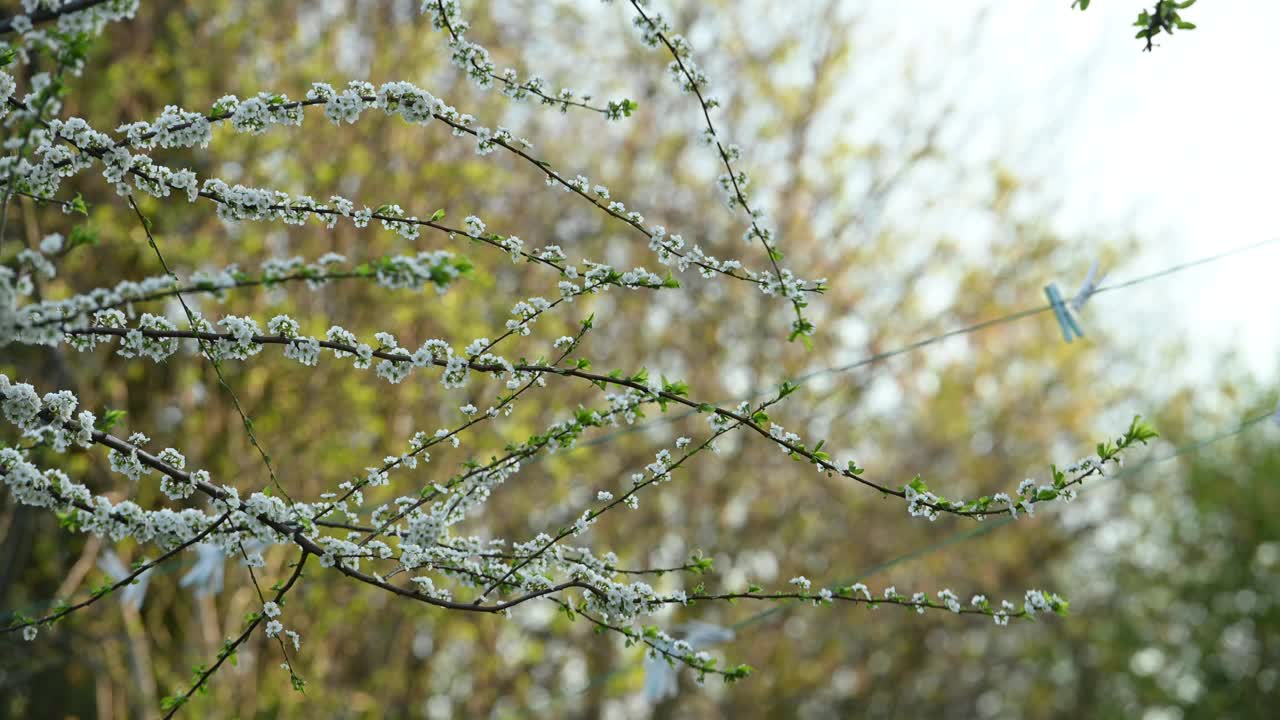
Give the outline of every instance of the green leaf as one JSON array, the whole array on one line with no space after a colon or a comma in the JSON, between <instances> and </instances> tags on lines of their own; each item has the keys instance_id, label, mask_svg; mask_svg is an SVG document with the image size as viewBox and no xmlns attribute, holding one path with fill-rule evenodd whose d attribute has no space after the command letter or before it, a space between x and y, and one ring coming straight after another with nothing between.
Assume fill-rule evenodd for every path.
<instances>
[{"instance_id":1,"label":"green leaf","mask_svg":"<svg viewBox=\"0 0 1280 720\"><path fill-rule=\"evenodd\" d=\"M812 341L809 336L814 332L815 326L805 318L800 318L792 322L792 330L788 337L788 341L794 341L799 338L808 350L812 349Z\"/></svg>"},{"instance_id":2,"label":"green leaf","mask_svg":"<svg viewBox=\"0 0 1280 720\"><path fill-rule=\"evenodd\" d=\"M58 512L56 515L59 523L59 527L74 532L79 530L78 514L74 512Z\"/></svg>"},{"instance_id":3,"label":"green leaf","mask_svg":"<svg viewBox=\"0 0 1280 720\"><path fill-rule=\"evenodd\" d=\"M695 574L701 575L712 571L714 562L713 558L702 555L701 551L698 551L689 557L689 571Z\"/></svg>"},{"instance_id":4,"label":"green leaf","mask_svg":"<svg viewBox=\"0 0 1280 720\"><path fill-rule=\"evenodd\" d=\"M95 429L105 433L111 429L126 415L126 411L114 409L107 409L102 417L98 419L95 425Z\"/></svg>"},{"instance_id":5,"label":"green leaf","mask_svg":"<svg viewBox=\"0 0 1280 720\"><path fill-rule=\"evenodd\" d=\"M1160 436L1153 426L1143 420L1140 415L1135 415L1127 432L1127 437L1135 441L1145 443L1149 440Z\"/></svg>"},{"instance_id":6,"label":"green leaf","mask_svg":"<svg viewBox=\"0 0 1280 720\"><path fill-rule=\"evenodd\" d=\"M670 394L683 397L688 395L690 389L687 383L683 381L669 381L662 375L663 391Z\"/></svg>"}]
</instances>

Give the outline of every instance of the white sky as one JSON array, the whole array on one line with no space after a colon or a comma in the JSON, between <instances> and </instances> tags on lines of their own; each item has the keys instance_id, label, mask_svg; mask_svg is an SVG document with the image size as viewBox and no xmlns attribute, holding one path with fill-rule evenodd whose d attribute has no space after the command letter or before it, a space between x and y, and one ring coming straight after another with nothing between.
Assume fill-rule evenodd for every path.
<instances>
[{"instance_id":1,"label":"white sky","mask_svg":"<svg viewBox=\"0 0 1280 720\"><path fill-rule=\"evenodd\" d=\"M1064 231L1101 242L1133 231L1143 242L1144 254L1108 279L1121 280L1202 256L1280 236L1280 207L1276 178L1280 169L1280 46L1275 41L1280 22L1280 3L1208 0L1186 10L1184 17L1200 26L1195 30L1161 37L1155 52L1144 53L1131 25L1139 11L1153 4L1144 0L1097 0L1087 12L1072 10L1070 0L992 1L973 36L979 4L940 0L910 0L890 6L873 6L876 35L926 64L946 64L965 89L957 110L977 120L969 140L1018 171L1043 178L1046 191L1062 200L1057 222ZM1100 299L1086 312L1085 323L1104 323L1106 332L1139 332L1186 338L1197 350L1184 366L1191 373L1212 372L1214 354L1233 349L1264 380L1280 372L1280 248L1280 243ZM1060 287L1073 289L1082 278L1058 278Z\"/></svg>"}]
</instances>

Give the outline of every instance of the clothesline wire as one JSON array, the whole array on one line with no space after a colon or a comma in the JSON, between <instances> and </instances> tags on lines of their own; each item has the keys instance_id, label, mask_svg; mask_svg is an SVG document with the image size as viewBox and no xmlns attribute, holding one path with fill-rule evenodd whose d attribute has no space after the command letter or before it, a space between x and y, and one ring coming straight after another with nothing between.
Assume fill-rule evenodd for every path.
<instances>
[{"instance_id":1,"label":"clothesline wire","mask_svg":"<svg viewBox=\"0 0 1280 720\"><path fill-rule=\"evenodd\" d=\"M953 330L918 341L896 349L875 354L849 364L804 373L791 381L795 383L802 383L819 376L844 372L910 352L956 336L968 334L994 326L1015 321L1052 310L1052 305L1047 303L1042 305ZM1090 294L1097 295L1146 283L1196 267L1208 264L1251 251L1280 241L1280 236L1175 265L1119 283L1101 286ZM1064 300L1069 303L1075 299L1074 295Z\"/></svg>"},{"instance_id":2,"label":"clothesline wire","mask_svg":"<svg viewBox=\"0 0 1280 720\"><path fill-rule=\"evenodd\" d=\"M992 327L1016 321L1052 310L1052 305L1046 303L1041 305L955 329L910 343L901 347L873 354L848 364L812 370L790 379L793 384L802 385L818 377L846 372L918 350L950 338L969 334ZM1253 251L1280 241L1280 237L1275 237L1175 265L1122 282L1097 287L1090 295L1098 295L1143 284L1194 268ZM687 410L617 430L577 444L581 448L605 445L624 435L676 422L697 413L697 410ZM759 390L737 401L752 401L768 395L772 390ZM1074 295L1064 300L1068 303L1075 299Z\"/></svg>"}]
</instances>

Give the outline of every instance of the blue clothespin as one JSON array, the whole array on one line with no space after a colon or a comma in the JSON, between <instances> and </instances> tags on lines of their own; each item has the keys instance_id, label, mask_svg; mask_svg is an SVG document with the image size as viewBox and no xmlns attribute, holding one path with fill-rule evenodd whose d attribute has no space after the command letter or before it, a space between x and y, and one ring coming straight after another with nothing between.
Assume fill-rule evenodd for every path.
<instances>
[{"instance_id":1,"label":"blue clothespin","mask_svg":"<svg viewBox=\"0 0 1280 720\"><path fill-rule=\"evenodd\" d=\"M1051 283L1044 288L1046 294L1053 309L1066 343L1072 343L1073 333L1076 337L1084 337L1083 333L1055 285Z\"/></svg>"},{"instance_id":2,"label":"blue clothespin","mask_svg":"<svg viewBox=\"0 0 1280 720\"><path fill-rule=\"evenodd\" d=\"M1082 285L1070 303L1072 307L1076 312L1080 312L1091 297L1098 289L1099 285L1105 277L1105 272L1100 276L1098 275L1099 263L1096 259L1092 264Z\"/></svg>"}]
</instances>

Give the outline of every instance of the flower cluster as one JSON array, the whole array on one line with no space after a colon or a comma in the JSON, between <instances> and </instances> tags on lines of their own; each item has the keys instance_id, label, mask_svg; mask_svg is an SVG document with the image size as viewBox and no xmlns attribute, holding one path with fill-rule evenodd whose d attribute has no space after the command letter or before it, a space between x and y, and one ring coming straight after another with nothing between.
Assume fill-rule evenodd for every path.
<instances>
[{"instance_id":1,"label":"flower cluster","mask_svg":"<svg viewBox=\"0 0 1280 720\"><path fill-rule=\"evenodd\" d=\"M27 65L38 51L64 59L65 70L78 76L84 67L84 55L75 52L78 37L91 38L98 36L109 23L133 19L141 0L106 0L101 2L81 3L62 2L58 0L22 0L22 13L14 15L8 19L9 28L19 35L14 43L0 43L0 50L15 50L17 62ZM32 18L42 11L54 11L56 22L53 26L37 26Z\"/></svg>"},{"instance_id":2,"label":"flower cluster","mask_svg":"<svg viewBox=\"0 0 1280 720\"><path fill-rule=\"evenodd\" d=\"M1028 478L1020 482L1014 495L1002 492L968 501L943 497L932 492L919 475L903 487L901 496L907 501L909 515L935 520L944 512L948 512L971 516L981 520L991 515L1006 514L1017 520L1020 512L1029 517L1034 516L1037 504L1061 500L1069 503L1077 497L1079 485L1090 477L1104 475L1109 464L1123 465L1123 452L1157 437L1155 430L1139 416L1135 416L1124 434L1111 441L1098 444L1096 455L1086 457L1061 469L1054 465L1050 466L1051 482L1038 485L1036 480Z\"/></svg>"},{"instance_id":3,"label":"flower cluster","mask_svg":"<svg viewBox=\"0 0 1280 720\"><path fill-rule=\"evenodd\" d=\"M172 105L154 122L131 123L120 128L126 139L117 143L79 118L46 122L49 137L42 140L34 153L39 162L5 160L17 186L24 192L50 198L64 179L102 162L104 176L122 195L130 192L129 183L142 192L163 198L176 189L193 202L201 197L216 202L218 215L228 221L276 221L298 225L313 219L330 228L345 216L360 228L376 218L386 227L408 240L415 240L424 226L451 234L462 232L513 254L550 265L572 279L577 269L540 255L526 254L518 237L485 236L483 223L472 216L464 232L439 224L442 210L425 219L406 214L397 204L357 210L354 201L336 195L325 202L276 190L229 184L215 177L201 181L193 171L163 166L145 155L131 153L126 147L184 147L207 144L212 125L228 120L234 130L256 134L274 125L300 125L305 107L322 103L334 122L354 122L365 108L376 108L414 123L445 122L459 135L471 134L478 140L477 151L485 155L497 146L511 150L532 147L526 139L516 139L503 127L496 131L474 126L473 119L410 83L393 81L376 88L366 82L354 82L341 94L325 83L315 83L303 101L291 101L285 95L263 93L244 103L231 96L220 99L207 117ZM679 235L667 242L664 229L646 230L642 216L617 201L603 202L611 194L603 185L591 186L584 176L570 182L539 160L535 163L551 183L577 192L601 209L645 234L662 262L681 271L695 265L706 278L718 274L752 281L767 295L783 295L799 308L806 293L823 290L823 281L805 282L778 268L772 273L746 270L736 261L722 261L703 252L697 245L685 249ZM677 286L672 279L648 286Z\"/></svg>"},{"instance_id":4,"label":"flower cluster","mask_svg":"<svg viewBox=\"0 0 1280 720\"><path fill-rule=\"evenodd\" d=\"M691 46L683 36L674 32L669 22L661 14L645 9L643 0L630 0L636 13L632 23L639 33L642 43L651 48L665 47L673 58L668 67L668 74L682 92L696 95L706 125L701 137L703 143L715 149L725 171L716 179L730 209L743 208L749 219L749 226L743 237L747 243L759 242L767 253L773 270L772 277L766 275L754 277L761 282L761 289L767 294L778 294L791 300L796 316L792 324L791 338L811 335L816 329L804 316L803 310L807 305L804 295L805 284L777 264L782 254L778 250L774 231L767 223L763 212L749 204L747 191L750 181L746 173L734 168L734 163L741 158L741 148L733 143L722 141L711 118L711 111L719 106L719 101L708 93L709 80L693 59ZM815 286L820 289L824 283L820 281Z\"/></svg>"},{"instance_id":5,"label":"flower cluster","mask_svg":"<svg viewBox=\"0 0 1280 720\"><path fill-rule=\"evenodd\" d=\"M102 312L100 324L123 328L125 319L134 315L135 305L203 292L221 300L232 289L303 282L314 291L338 280L367 279L388 289L415 289L430 286L443 293L470 270L471 263L446 251L384 256L351 268L346 257L330 252L311 264L299 257L275 258L265 261L254 275L233 264L216 271L197 271L186 284L176 284L171 275L152 276L139 281L122 281L109 288L98 288L60 300L46 300L18 305L17 300L32 293L31 276L0 265L0 346L10 343L53 345L63 339L65 330L90 326L90 320ZM41 245L42 253L24 249L18 258L33 268L39 268L50 278L57 272L53 264L62 238L51 234ZM97 341L94 335L78 335L67 339L79 350L93 349ZM152 329L162 329L154 320Z\"/></svg>"},{"instance_id":6,"label":"flower cluster","mask_svg":"<svg viewBox=\"0 0 1280 720\"><path fill-rule=\"evenodd\" d=\"M503 95L518 101L525 101L534 96L544 105L556 107L562 112L567 112L570 107L578 107L602 113L612 121L630 115L637 106L629 99L609 101L604 108L591 105L592 96L566 88L555 91L551 90L544 79L537 75L530 75L522 80L515 69L507 68L499 71L486 48L469 40L465 35L471 26L461 16L460 0L423 0L420 11L429 17L433 28L449 35L450 60L478 87L488 90L498 84Z\"/></svg>"}]
</instances>

